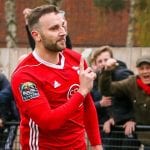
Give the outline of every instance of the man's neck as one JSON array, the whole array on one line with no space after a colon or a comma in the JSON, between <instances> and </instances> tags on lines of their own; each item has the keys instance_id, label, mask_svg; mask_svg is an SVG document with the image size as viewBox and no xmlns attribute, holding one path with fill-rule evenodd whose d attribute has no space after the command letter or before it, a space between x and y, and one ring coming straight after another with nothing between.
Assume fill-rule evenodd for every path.
<instances>
[{"instance_id":1,"label":"man's neck","mask_svg":"<svg viewBox=\"0 0 150 150\"><path fill-rule=\"evenodd\" d=\"M46 61L53 64L58 64L59 62L59 52L56 52L44 50L41 51L40 49L36 48L35 47L35 51L39 57L45 61Z\"/></svg>"}]
</instances>

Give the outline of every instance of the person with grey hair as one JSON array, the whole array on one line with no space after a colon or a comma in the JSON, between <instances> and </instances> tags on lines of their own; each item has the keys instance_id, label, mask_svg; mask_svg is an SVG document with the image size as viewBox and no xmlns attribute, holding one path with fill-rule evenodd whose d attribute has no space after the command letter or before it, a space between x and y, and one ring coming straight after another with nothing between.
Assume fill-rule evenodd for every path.
<instances>
[{"instance_id":1,"label":"person with grey hair","mask_svg":"<svg viewBox=\"0 0 150 150\"><path fill-rule=\"evenodd\" d=\"M90 94L96 74L92 70L86 63L79 53L66 49L66 38L65 19L60 15L60 11L56 6L50 5L44 5L33 9L32 10L28 18L29 29L35 41L35 50L23 60L19 64L13 73L11 83L16 102L21 115L20 130L20 139L22 147L22 150L34 149L45 150L55 150L59 149L64 150L86 150L86 146L85 131L87 134L90 142L92 146L92 150L102 150L101 140L99 132L97 116L95 108Z\"/></svg>"},{"instance_id":2,"label":"person with grey hair","mask_svg":"<svg viewBox=\"0 0 150 150\"><path fill-rule=\"evenodd\" d=\"M137 75L130 76L129 78L121 81L118 81L112 82L111 75L112 70L116 67L116 60L112 58L108 59L104 67L104 69L100 78L100 86L102 94L106 96L109 95L128 96L131 100L134 110L135 121L133 121L132 127L127 131L131 133L136 130L135 129L136 125L150 125L150 117L144 117L146 116L150 116L150 56L148 55L146 56L141 56L141 57L137 59L136 64L137 71ZM143 139L150 139L150 134L138 133L138 138L144 146L144 150L150 150L150 146L149 141Z\"/></svg>"}]
</instances>

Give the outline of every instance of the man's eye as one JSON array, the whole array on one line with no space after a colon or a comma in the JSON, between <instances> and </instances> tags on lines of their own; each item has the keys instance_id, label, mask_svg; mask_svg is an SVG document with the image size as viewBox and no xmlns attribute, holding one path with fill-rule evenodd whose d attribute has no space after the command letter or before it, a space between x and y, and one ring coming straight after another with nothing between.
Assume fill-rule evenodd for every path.
<instances>
[{"instance_id":1,"label":"man's eye","mask_svg":"<svg viewBox=\"0 0 150 150\"><path fill-rule=\"evenodd\" d=\"M52 30L56 30L60 27L57 26L55 26L50 29Z\"/></svg>"}]
</instances>

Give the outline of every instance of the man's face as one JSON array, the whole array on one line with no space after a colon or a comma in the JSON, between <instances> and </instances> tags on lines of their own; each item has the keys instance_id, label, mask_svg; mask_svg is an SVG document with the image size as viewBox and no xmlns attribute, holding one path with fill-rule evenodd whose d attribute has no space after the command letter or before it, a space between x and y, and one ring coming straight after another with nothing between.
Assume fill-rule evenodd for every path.
<instances>
[{"instance_id":1,"label":"man's face","mask_svg":"<svg viewBox=\"0 0 150 150\"><path fill-rule=\"evenodd\" d=\"M95 64L97 68L97 70L99 70L103 69L107 61L107 60L111 58L110 53L106 51L107 52L103 52L99 55L97 57L95 61Z\"/></svg>"},{"instance_id":2,"label":"man's face","mask_svg":"<svg viewBox=\"0 0 150 150\"><path fill-rule=\"evenodd\" d=\"M139 74L139 76L143 82L143 83L148 84L150 84L150 64L144 63L142 64L138 67L137 66L137 70Z\"/></svg>"},{"instance_id":3,"label":"man's face","mask_svg":"<svg viewBox=\"0 0 150 150\"><path fill-rule=\"evenodd\" d=\"M66 21L65 21L63 16L59 14L51 13L50 13L43 16L39 19L40 29L39 31L40 41L45 49L46 49L50 51L57 52L62 51L66 46L66 34L65 25Z\"/></svg>"}]
</instances>

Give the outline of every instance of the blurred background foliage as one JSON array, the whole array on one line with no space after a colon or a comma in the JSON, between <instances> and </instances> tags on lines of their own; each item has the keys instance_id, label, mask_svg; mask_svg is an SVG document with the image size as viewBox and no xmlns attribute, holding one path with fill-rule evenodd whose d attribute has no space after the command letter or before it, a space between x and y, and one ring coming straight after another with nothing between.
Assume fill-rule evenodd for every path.
<instances>
[{"instance_id":1,"label":"blurred background foliage","mask_svg":"<svg viewBox=\"0 0 150 150\"><path fill-rule=\"evenodd\" d=\"M135 21L134 28L134 40L137 44L138 45L144 47L150 46L150 0L134 0L135 2L134 10L135 14L134 21ZM117 12L122 10L126 8L130 8L131 1L134 1L132 0L93 0L95 5L101 9L106 12L112 11ZM130 24L130 19L129 22Z\"/></svg>"},{"instance_id":2,"label":"blurred background foliage","mask_svg":"<svg viewBox=\"0 0 150 150\"><path fill-rule=\"evenodd\" d=\"M136 28L137 30L135 31L137 31L135 35L136 35L135 37L138 44L139 45L143 46L144 47L150 46L150 0L139 0L139 2L137 6L136 17L137 15Z\"/></svg>"},{"instance_id":3,"label":"blurred background foliage","mask_svg":"<svg viewBox=\"0 0 150 150\"><path fill-rule=\"evenodd\" d=\"M114 11L118 11L123 9L125 5L125 4L124 0L94 0L94 4L102 9L108 10L112 9Z\"/></svg>"}]
</instances>

